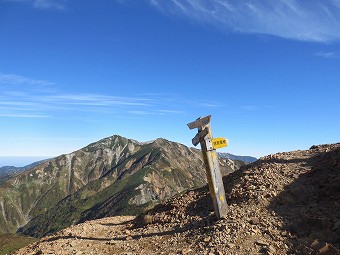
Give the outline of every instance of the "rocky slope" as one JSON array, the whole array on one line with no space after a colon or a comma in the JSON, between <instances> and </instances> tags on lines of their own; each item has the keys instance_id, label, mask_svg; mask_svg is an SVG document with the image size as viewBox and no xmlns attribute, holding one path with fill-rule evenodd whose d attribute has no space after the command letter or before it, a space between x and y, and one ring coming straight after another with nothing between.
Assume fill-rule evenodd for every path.
<instances>
[{"instance_id":1,"label":"rocky slope","mask_svg":"<svg viewBox=\"0 0 340 255\"><path fill-rule=\"evenodd\" d=\"M118 136L114 136L101 140L73 153L61 156L43 163L10 179L0 186L0 233L16 232L18 228L20 233L38 237L51 233L76 223L91 219L124 214L135 215L149 208L163 200L190 188L199 187L205 185L205 174L200 151L163 139L158 139L149 143L142 143ZM241 163L228 160L220 160L225 173L234 171Z\"/></svg>"},{"instance_id":2,"label":"rocky slope","mask_svg":"<svg viewBox=\"0 0 340 255\"><path fill-rule=\"evenodd\" d=\"M13 166L4 166L0 168L0 184L4 182L12 177L16 174L21 172L21 169Z\"/></svg>"},{"instance_id":3,"label":"rocky slope","mask_svg":"<svg viewBox=\"0 0 340 255\"><path fill-rule=\"evenodd\" d=\"M340 246L340 144L313 146L310 150L273 154L246 166L224 178L229 207L228 218L217 221L213 213L213 208L207 187L188 191L165 202L136 218L122 217L115 217L86 222L61 231L54 235L43 238L38 242L20 250L16 254L182 254L317 254L338 255Z\"/></svg>"},{"instance_id":4,"label":"rocky slope","mask_svg":"<svg viewBox=\"0 0 340 255\"><path fill-rule=\"evenodd\" d=\"M43 161L38 161L23 167L6 166L0 167L0 185L4 182L8 180L18 174L22 172L30 169L46 161L47 160L41 160Z\"/></svg>"}]
</instances>

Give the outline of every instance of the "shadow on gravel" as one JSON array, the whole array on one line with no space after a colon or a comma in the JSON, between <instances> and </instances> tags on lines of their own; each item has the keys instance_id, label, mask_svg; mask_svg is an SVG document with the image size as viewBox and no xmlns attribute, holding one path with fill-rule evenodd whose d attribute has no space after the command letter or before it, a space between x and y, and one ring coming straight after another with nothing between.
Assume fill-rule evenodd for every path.
<instances>
[{"instance_id":1,"label":"shadow on gravel","mask_svg":"<svg viewBox=\"0 0 340 255\"><path fill-rule=\"evenodd\" d=\"M121 237L106 238L94 237L86 237L77 235L59 236L54 236L47 238L40 242L50 242L58 240L64 240L77 239L81 240L102 241L124 241L131 240L148 237L159 236L167 236L167 235L171 236L175 234L176 233L181 233L186 231L188 229L184 228L175 228L174 230L157 232L144 234L130 235L125 236Z\"/></svg>"},{"instance_id":2,"label":"shadow on gravel","mask_svg":"<svg viewBox=\"0 0 340 255\"><path fill-rule=\"evenodd\" d=\"M294 250L306 254L337 254L336 252L332 253L321 253L322 248L326 252L333 247L328 247L330 244L340 249L340 148L327 152L322 152L316 156L309 159L307 164L312 170L297 177L295 181L287 186L285 190L272 199L268 209L283 219L284 223L282 227L282 231L287 231L293 234L291 240Z\"/></svg>"},{"instance_id":3,"label":"shadow on gravel","mask_svg":"<svg viewBox=\"0 0 340 255\"><path fill-rule=\"evenodd\" d=\"M173 198L174 199L156 206L152 209L144 214L139 215L133 222L132 229L136 228L145 227L150 224L169 224L173 229L174 227L173 233L179 233L194 229L198 229L203 227L209 225L216 220L212 203L208 188L207 186L201 188L186 192L182 196Z\"/></svg>"},{"instance_id":4,"label":"shadow on gravel","mask_svg":"<svg viewBox=\"0 0 340 255\"><path fill-rule=\"evenodd\" d=\"M118 223L98 223L99 225L108 226L120 226L128 224L134 221L132 220L127 220L129 221L125 221Z\"/></svg>"}]
</instances>

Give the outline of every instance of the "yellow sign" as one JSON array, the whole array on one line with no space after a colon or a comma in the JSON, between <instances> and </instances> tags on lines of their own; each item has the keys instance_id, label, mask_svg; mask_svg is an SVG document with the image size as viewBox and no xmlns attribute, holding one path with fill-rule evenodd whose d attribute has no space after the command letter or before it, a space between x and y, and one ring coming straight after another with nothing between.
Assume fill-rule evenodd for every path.
<instances>
[{"instance_id":1,"label":"yellow sign","mask_svg":"<svg viewBox=\"0 0 340 255\"><path fill-rule=\"evenodd\" d=\"M214 138L213 140L212 138L213 148L215 149L222 148L228 146L228 140L225 138Z\"/></svg>"}]
</instances>

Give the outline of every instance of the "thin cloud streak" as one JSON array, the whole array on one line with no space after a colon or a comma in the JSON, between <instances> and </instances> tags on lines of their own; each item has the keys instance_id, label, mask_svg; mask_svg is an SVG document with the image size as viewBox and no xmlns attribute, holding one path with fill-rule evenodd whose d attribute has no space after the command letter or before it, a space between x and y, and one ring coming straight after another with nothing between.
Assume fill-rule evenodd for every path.
<instances>
[{"instance_id":1,"label":"thin cloud streak","mask_svg":"<svg viewBox=\"0 0 340 255\"><path fill-rule=\"evenodd\" d=\"M10 113L6 114L0 113L0 117L17 118L46 118L50 117L48 115L32 114L18 114L14 113L12 114Z\"/></svg>"},{"instance_id":2,"label":"thin cloud streak","mask_svg":"<svg viewBox=\"0 0 340 255\"><path fill-rule=\"evenodd\" d=\"M53 116L66 111L79 112L83 111L106 115L118 111L136 115L170 115L183 113L183 111L174 109L161 99L151 98L118 97L114 96L109 96L94 94L71 94L49 95L34 95L28 92L24 93L10 93L0 96L0 117L16 117L30 116L30 112L32 117L45 116L43 117ZM180 106L180 102L176 102L176 107Z\"/></svg>"},{"instance_id":3,"label":"thin cloud streak","mask_svg":"<svg viewBox=\"0 0 340 255\"><path fill-rule=\"evenodd\" d=\"M183 111L175 110L155 110L145 111L135 110L133 111L129 111L129 113L137 115L170 115L168 114L175 115L181 114L185 113Z\"/></svg>"},{"instance_id":4,"label":"thin cloud streak","mask_svg":"<svg viewBox=\"0 0 340 255\"><path fill-rule=\"evenodd\" d=\"M153 115L158 113L156 113L147 111L133 110L134 111L129 111L129 113L137 115ZM158 114L159 116L159 113Z\"/></svg>"},{"instance_id":5,"label":"thin cloud streak","mask_svg":"<svg viewBox=\"0 0 340 255\"><path fill-rule=\"evenodd\" d=\"M247 0L243 1L231 0L171 0L167 1L159 0L151 0L150 4L156 8L167 14L184 16L197 22L210 24L221 28L229 32L234 32L256 34L265 34L294 40L320 42L330 42L340 40L340 5L338 0L312 0L308 1L290 0L280 0L276 1L266 0Z\"/></svg>"},{"instance_id":6,"label":"thin cloud streak","mask_svg":"<svg viewBox=\"0 0 340 255\"><path fill-rule=\"evenodd\" d=\"M124 106L150 106L149 99L143 98L121 97L109 96L94 94L63 94L65 95L60 95L48 96L43 99L44 101L49 102L58 102L66 104L76 105L93 106L113 106L117 105Z\"/></svg>"},{"instance_id":7,"label":"thin cloud streak","mask_svg":"<svg viewBox=\"0 0 340 255\"><path fill-rule=\"evenodd\" d=\"M89 108L100 108L123 107L130 107L153 106L147 102L148 100L142 98L140 99L136 98L107 96L92 94L71 94L49 95L32 95L27 92L26 94L21 93L15 96L1 96L2 100L0 102L0 111L4 107L16 107L17 109L21 109L25 112L29 108L35 111L40 111L71 110L76 111L85 110L89 110Z\"/></svg>"},{"instance_id":8,"label":"thin cloud streak","mask_svg":"<svg viewBox=\"0 0 340 255\"><path fill-rule=\"evenodd\" d=\"M322 57L325 58L340 59L340 52L319 52L315 54L317 55L316 56Z\"/></svg>"},{"instance_id":9,"label":"thin cloud streak","mask_svg":"<svg viewBox=\"0 0 340 255\"><path fill-rule=\"evenodd\" d=\"M45 86L54 85L54 83L48 81L42 80L33 79L22 76L17 75L13 74L5 74L1 72L0 73L0 85L43 85Z\"/></svg>"},{"instance_id":10,"label":"thin cloud streak","mask_svg":"<svg viewBox=\"0 0 340 255\"><path fill-rule=\"evenodd\" d=\"M9 74L0 73L0 117L35 118L49 118L65 116L69 116L68 112L82 117L86 111L86 117L90 117L89 114L93 117L111 115L119 113L137 115L173 115L184 114L188 108L206 107L204 108L219 107L214 102L204 101L190 101L184 100L175 95L147 93L143 95L139 95L130 97L98 94L92 93L60 93L51 82L33 79L19 75ZM45 86L49 89L37 89Z\"/></svg>"},{"instance_id":11,"label":"thin cloud streak","mask_svg":"<svg viewBox=\"0 0 340 255\"><path fill-rule=\"evenodd\" d=\"M175 110L158 110L156 111L162 114L180 114L185 113L183 111Z\"/></svg>"},{"instance_id":12,"label":"thin cloud streak","mask_svg":"<svg viewBox=\"0 0 340 255\"><path fill-rule=\"evenodd\" d=\"M65 8L64 4L60 3L63 1L44 0L34 0L33 3L35 8L40 9L51 9L60 10L64 10Z\"/></svg>"},{"instance_id":13,"label":"thin cloud streak","mask_svg":"<svg viewBox=\"0 0 340 255\"><path fill-rule=\"evenodd\" d=\"M258 107L253 105L244 105L239 107L241 108L241 109L249 111L254 111L258 109Z\"/></svg>"},{"instance_id":14,"label":"thin cloud streak","mask_svg":"<svg viewBox=\"0 0 340 255\"><path fill-rule=\"evenodd\" d=\"M1 0L4 2L19 3L23 3L30 4L33 8L37 9L48 10L60 10L58 11L64 10L66 9L65 2L65 0Z\"/></svg>"}]
</instances>

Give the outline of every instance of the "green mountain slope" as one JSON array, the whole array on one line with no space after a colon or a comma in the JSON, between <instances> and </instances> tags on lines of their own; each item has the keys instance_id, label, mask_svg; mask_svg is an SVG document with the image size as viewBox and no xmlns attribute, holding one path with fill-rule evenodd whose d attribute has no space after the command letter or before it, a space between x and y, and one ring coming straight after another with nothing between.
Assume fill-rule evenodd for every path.
<instances>
[{"instance_id":1,"label":"green mountain slope","mask_svg":"<svg viewBox=\"0 0 340 255\"><path fill-rule=\"evenodd\" d=\"M118 136L113 136L101 140L73 153L61 156L51 160L20 174L9 180L0 186L0 233L15 232L19 228L19 232L38 237L51 233L75 223L106 216L129 214L138 214L169 197L189 189L203 186L206 182L205 173L200 151L180 144L161 139L148 143L142 143ZM241 163L226 159L221 161L224 174L231 172L238 168Z\"/></svg>"},{"instance_id":2,"label":"green mountain slope","mask_svg":"<svg viewBox=\"0 0 340 255\"><path fill-rule=\"evenodd\" d=\"M46 161L47 160L40 160L42 161L38 161L23 167L6 166L0 167L0 185L7 180L18 174L22 172L30 169Z\"/></svg>"},{"instance_id":3,"label":"green mountain slope","mask_svg":"<svg viewBox=\"0 0 340 255\"><path fill-rule=\"evenodd\" d=\"M18 235L10 234L0 234L0 255L4 255L11 254L20 248L24 247L36 241L38 241L38 239Z\"/></svg>"}]
</instances>

